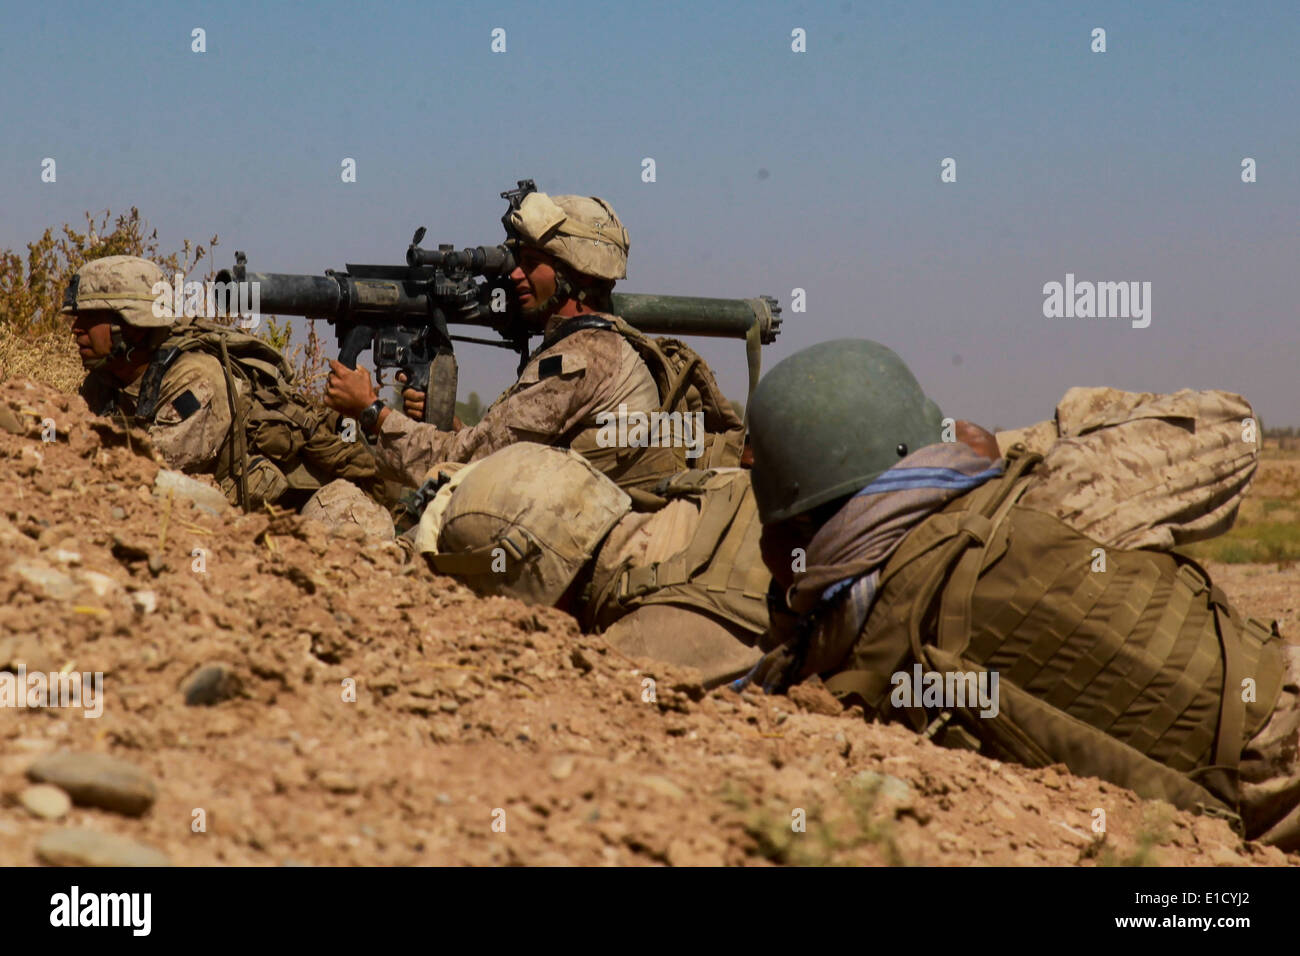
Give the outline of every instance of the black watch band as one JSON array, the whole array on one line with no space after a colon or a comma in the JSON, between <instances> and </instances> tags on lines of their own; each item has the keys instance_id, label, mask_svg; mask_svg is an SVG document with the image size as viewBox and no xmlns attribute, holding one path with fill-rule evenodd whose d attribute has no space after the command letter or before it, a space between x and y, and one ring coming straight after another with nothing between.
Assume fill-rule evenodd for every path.
<instances>
[{"instance_id":1,"label":"black watch band","mask_svg":"<svg viewBox=\"0 0 1300 956\"><path fill-rule=\"evenodd\" d=\"M385 406L382 400L377 400L365 408L359 416L359 422L363 430L368 434L373 434L377 427L380 413Z\"/></svg>"}]
</instances>

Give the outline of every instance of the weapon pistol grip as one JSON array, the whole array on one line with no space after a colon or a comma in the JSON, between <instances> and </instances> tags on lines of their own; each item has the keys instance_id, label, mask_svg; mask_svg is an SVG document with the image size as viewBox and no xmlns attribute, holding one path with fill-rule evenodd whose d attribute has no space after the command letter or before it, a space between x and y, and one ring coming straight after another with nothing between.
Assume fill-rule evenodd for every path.
<instances>
[{"instance_id":1,"label":"weapon pistol grip","mask_svg":"<svg viewBox=\"0 0 1300 956\"><path fill-rule=\"evenodd\" d=\"M371 347L373 336L373 330L369 325L351 325L340 337L340 346L339 361L349 368L356 368L360 353Z\"/></svg>"}]
</instances>

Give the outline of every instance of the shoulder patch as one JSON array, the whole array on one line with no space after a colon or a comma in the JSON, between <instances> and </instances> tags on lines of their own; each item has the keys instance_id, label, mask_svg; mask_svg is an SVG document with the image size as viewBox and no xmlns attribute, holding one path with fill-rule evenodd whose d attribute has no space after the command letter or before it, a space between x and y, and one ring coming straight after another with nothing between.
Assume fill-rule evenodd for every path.
<instances>
[{"instance_id":1,"label":"shoulder patch","mask_svg":"<svg viewBox=\"0 0 1300 956\"><path fill-rule=\"evenodd\" d=\"M173 400L172 405L176 410L180 417L180 421L185 421L195 413L200 407L200 403L198 399L191 390L187 390Z\"/></svg>"},{"instance_id":2,"label":"shoulder patch","mask_svg":"<svg viewBox=\"0 0 1300 956\"><path fill-rule=\"evenodd\" d=\"M518 380L517 385L526 387L552 377L573 375L584 371L587 366L586 356L579 351L569 351L561 353L544 356L528 366Z\"/></svg>"}]
</instances>

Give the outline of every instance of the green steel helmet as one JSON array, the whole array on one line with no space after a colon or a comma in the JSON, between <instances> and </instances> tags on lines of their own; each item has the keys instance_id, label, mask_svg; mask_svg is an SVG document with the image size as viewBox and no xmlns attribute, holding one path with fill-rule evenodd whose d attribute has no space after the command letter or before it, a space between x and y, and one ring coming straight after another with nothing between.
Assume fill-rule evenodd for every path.
<instances>
[{"instance_id":1,"label":"green steel helmet","mask_svg":"<svg viewBox=\"0 0 1300 956\"><path fill-rule=\"evenodd\" d=\"M752 484L763 525L785 520L860 489L912 452L942 440L942 412L925 395L915 377L895 352L870 340L844 339L816 344L779 362L760 380L749 406L749 426L754 458Z\"/></svg>"}]
</instances>

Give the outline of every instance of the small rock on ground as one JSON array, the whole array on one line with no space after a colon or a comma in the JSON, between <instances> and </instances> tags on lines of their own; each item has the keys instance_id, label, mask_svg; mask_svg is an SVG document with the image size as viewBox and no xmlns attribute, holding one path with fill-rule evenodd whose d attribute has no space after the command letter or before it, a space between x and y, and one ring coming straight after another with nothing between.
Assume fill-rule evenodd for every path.
<instances>
[{"instance_id":1,"label":"small rock on ground","mask_svg":"<svg viewBox=\"0 0 1300 956\"><path fill-rule=\"evenodd\" d=\"M133 816L142 815L153 804L157 794L156 786L147 774L130 763L105 754L60 752L40 759L28 768L27 775L33 782L53 784L67 793L75 804L97 807Z\"/></svg>"},{"instance_id":2,"label":"small rock on ground","mask_svg":"<svg viewBox=\"0 0 1300 956\"><path fill-rule=\"evenodd\" d=\"M157 497L165 498L173 494L177 499L190 500L198 509L213 515L222 515L230 506L225 496L220 490L181 473L163 468L158 473L155 479L153 494Z\"/></svg>"},{"instance_id":3,"label":"small rock on ground","mask_svg":"<svg viewBox=\"0 0 1300 956\"><path fill-rule=\"evenodd\" d=\"M65 792L56 786L45 784L38 784L24 789L19 796L20 803L35 817L50 820L59 820L68 813L72 805L71 800Z\"/></svg>"},{"instance_id":4,"label":"small rock on ground","mask_svg":"<svg viewBox=\"0 0 1300 956\"><path fill-rule=\"evenodd\" d=\"M169 866L170 862L166 855L154 848L125 837L81 828L64 828L51 831L43 836L36 847L36 853L40 860L51 865L110 867L130 867Z\"/></svg>"},{"instance_id":5,"label":"small rock on ground","mask_svg":"<svg viewBox=\"0 0 1300 956\"><path fill-rule=\"evenodd\" d=\"M242 683L237 673L224 664L212 664L201 667L185 683L183 689L186 706L210 706L237 696L240 692Z\"/></svg>"}]
</instances>

